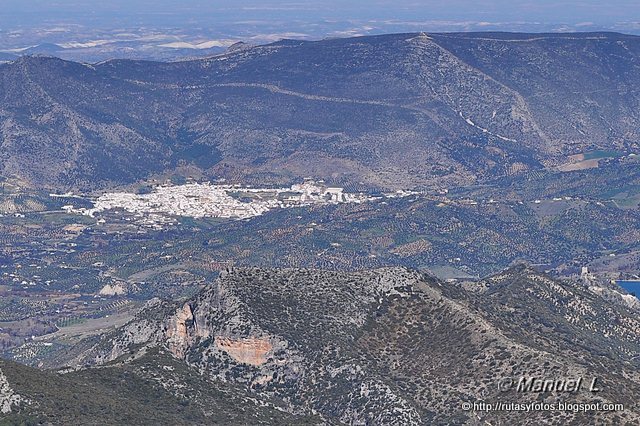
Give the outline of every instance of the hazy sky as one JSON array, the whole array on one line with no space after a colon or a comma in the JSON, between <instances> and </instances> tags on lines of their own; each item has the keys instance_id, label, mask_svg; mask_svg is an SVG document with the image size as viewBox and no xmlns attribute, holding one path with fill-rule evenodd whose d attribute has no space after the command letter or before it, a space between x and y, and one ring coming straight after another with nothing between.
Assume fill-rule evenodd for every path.
<instances>
[{"instance_id":1,"label":"hazy sky","mask_svg":"<svg viewBox=\"0 0 640 426\"><path fill-rule=\"evenodd\" d=\"M19 54L49 54L76 61L95 62L116 57L172 60L185 55L196 55L203 49L214 49L206 53L218 52L239 41L251 44L264 44L285 38L309 40L337 37L348 37L390 33L496 31L543 33L548 32L611 31L640 35L640 0L310 0L0 0L0 52L5 56ZM181 53L177 49L188 49Z\"/></svg>"},{"instance_id":2,"label":"hazy sky","mask_svg":"<svg viewBox=\"0 0 640 426\"><path fill-rule=\"evenodd\" d=\"M298 21L312 22L326 20L356 21L379 20L420 21L445 20L464 21L570 23L592 23L603 25L621 21L640 21L640 0L448 0L443 1L423 0L352 0L348 1L332 0L297 1L283 0L237 0L229 1L205 0L0 0L0 26L4 27L40 25L60 21L85 25L115 26L120 25L183 25L190 22L200 24L259 20Z\"/></svg>"}]
</instances>

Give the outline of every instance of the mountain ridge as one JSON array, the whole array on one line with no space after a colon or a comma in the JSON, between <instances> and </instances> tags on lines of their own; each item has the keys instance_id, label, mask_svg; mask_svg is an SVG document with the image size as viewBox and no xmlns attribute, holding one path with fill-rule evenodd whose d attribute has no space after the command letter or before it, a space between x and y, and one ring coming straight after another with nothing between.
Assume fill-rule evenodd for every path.
<instances>
[{"instance_id":1,"label":"mountain ridge","mask_svg":"<svg viewBox=\"0 0 640 426\"><path fill-rule=\"evenodd\" d=\"M636 311L621 304L611 304L571 282L560 283L526 266L516 266L469 287L446 283L403 267L348 273L294 269L233 268L192 298L181 302L152 301L127 326L101 337L83 343L56 361L90 371L98 365L135 363L151 351L163 350L213 382L233 383L250 391L257 398L274 398L284 403L288 412L299 415L318 414L328 422L355 423L387 423L401 418L407 424L475 424L476 418L492 422L523 421L522 412L464 413L458 406L463 401L571 403L623 403L626 411L614 413L598 412L601 420L631 421L637 417L633 395L640 389L640 378L630 372L636 370L640 348ZM520 376L550 378L570 377L597 378L603 390L599 394L531 394L500 390L497 382L508 377L516 381ZM530 422L587 420L582 412L527 412L526 419ZM489 288L508 282L509 297L496 300ZM615 354L599 348L625 341L626 349ZM546 313L558 309L565 323ZM561 334L550 333L546 327L558 324ZM578 340L587 344L571 347ZM583 320L592 321L584 328Z\"/></svg>"},{"instance_id":2,"label":"mountain ridge","mask_svg":"<svg viewBox=\"0 0 640 426\"><path fill-rule=\"evenodd\" d=\"M1 112L4 125L2 175L57 187L87 189L134 182L185 165L197 165L206 176L248 181L258 179L279 182L310 176L338 181L365 182L374 187L400 188L467 185L495 176L552 168L569 160L566 156L597 149L636 150L639 130L628 117L634 117L638 96L633 90L640 49L640 38L621 35L533 38L522 44L496 38L416 33L304 42L278 42L204 59L166 63L120 60L84 65L44 58L26 57L0 67L0 94L5 104ZM50 160L38 171L32 150L36 148ZM591 93L582 89L590 85L597 89ZM546 58L533 64L532 57ZM61 152L70 160L61 161Z\"/></svg>"}]
</instances>

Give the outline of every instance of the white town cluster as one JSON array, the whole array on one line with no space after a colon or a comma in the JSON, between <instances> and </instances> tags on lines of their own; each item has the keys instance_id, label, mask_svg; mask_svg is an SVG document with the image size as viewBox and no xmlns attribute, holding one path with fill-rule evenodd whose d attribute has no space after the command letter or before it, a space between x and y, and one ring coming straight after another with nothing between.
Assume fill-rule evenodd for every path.
<instances>
[{"instance_id":1,"label":"white town cluster","mask_svg":"<svg viewBox=\"0 0 640 426\"><path fill-rule=\"evenodd\" d=\"M331 187L311 181L307 181L301 184L296 184L288 188L252 188L235 185L222 185L207 183L190 183L175 186L165 185L156 187L153 192L144 194L124 192L105 193L96 199L92 208L79 208L69 205L62 207L65 211L93 217L100 213L110 210L121 209L135 215L138 223L155 227L175 222L171 217L214 218L222 218L245 219L255 217L277 208L286 208L316 204L361 203L375 198L365 194L344 192L343 188Z\"/></svg>"}]
</instances>

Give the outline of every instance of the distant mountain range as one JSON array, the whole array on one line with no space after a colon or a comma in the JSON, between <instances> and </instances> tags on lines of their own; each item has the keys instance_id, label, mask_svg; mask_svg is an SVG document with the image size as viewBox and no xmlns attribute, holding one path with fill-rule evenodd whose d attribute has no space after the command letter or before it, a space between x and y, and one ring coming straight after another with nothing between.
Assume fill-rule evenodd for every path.
<instances>
[{"instance_id":1,"label":"distant mountain range","mask_svg":"<svg viewBox=\"0 0 640 426\"><path fill-rule=\"evenodd\" d=\"M0 58L4 56L14 59L23 56L39 55L44 56L52 56L68 60L86 63L96 62L116 58L128 58L132 59L166 61L191 59L224 53L234 42L230 40L186 41L180 41L170 38L164 41L156 40L152 42L148 40L111 40L105 39L83 42L74 41L57 43L37 43L23 47L19 47L0 49Z\"/></svg>"},{"instance_id":2,"label":"distant mountain range","mask_svg":"<svg viewBox=\"0 0 640 426\"><path fill-rule=\"evenodd\" d=\"M227 272L196 296L184 302L151 301L126 327L82 342L74 350L60 355L56 363L88 368L62 374L36 371L6 362L0 363L6 382L2 403L9 408L8 418L84 424L97 415L106 423L124 420L146 425L158 422L212 424L232 422L247 424L486 424L543 424L607 422L612 424L635 423L640 420L636 405L640 384L636 372L640 351L638 311L621 303L612 303L578 283L556 281L525 266L517 266L472 285L444 283L404 268L392 268L353 273L300 270L236 269ZM535 410L463 410L463 402L538 404L580 403L625 404L625 411ZM516 391L520 376L552 380L581 377L586 384L579 392L538 392ZM600 392L588 391L594 377Z\"/></svg>"},{"instance_id":3,"label":"distant mountain range","mask_svg":"<svg viewBox=\"0 0 640 426\"><path fill-rule=\"evenodd\" d=\"M623 153L639 151L640 37L609 33L540 34L482 33L460 34L431 34L417 33L304 42L287 39L270 45L239 49L206 59L168 63L116 60L90 65L28 55L0 66L1 175L35 187L90 189L133 182L175 169L244 182L279 183L310 176L336 182L361 182L376 188L443 187L480 183L492 178L554 168L574 161L569 157L603 149Z\"/></svg>"}]
</instances>

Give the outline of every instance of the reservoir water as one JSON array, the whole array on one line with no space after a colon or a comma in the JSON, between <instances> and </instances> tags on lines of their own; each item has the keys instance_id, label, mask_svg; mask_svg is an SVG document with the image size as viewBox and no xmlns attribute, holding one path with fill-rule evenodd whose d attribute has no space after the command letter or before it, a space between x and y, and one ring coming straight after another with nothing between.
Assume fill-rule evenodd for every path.
<instances>
[{"instance_id":1,"label":"reservoir water","mask_svg":"<svg viewBox=\"0 0 640 426\"><path fill-rule=\"evenodd\" d=\"M619 280L615 282L629 292L634 294L635 296L640 298L640 280Z\"/></svg>"}]
</instances>

